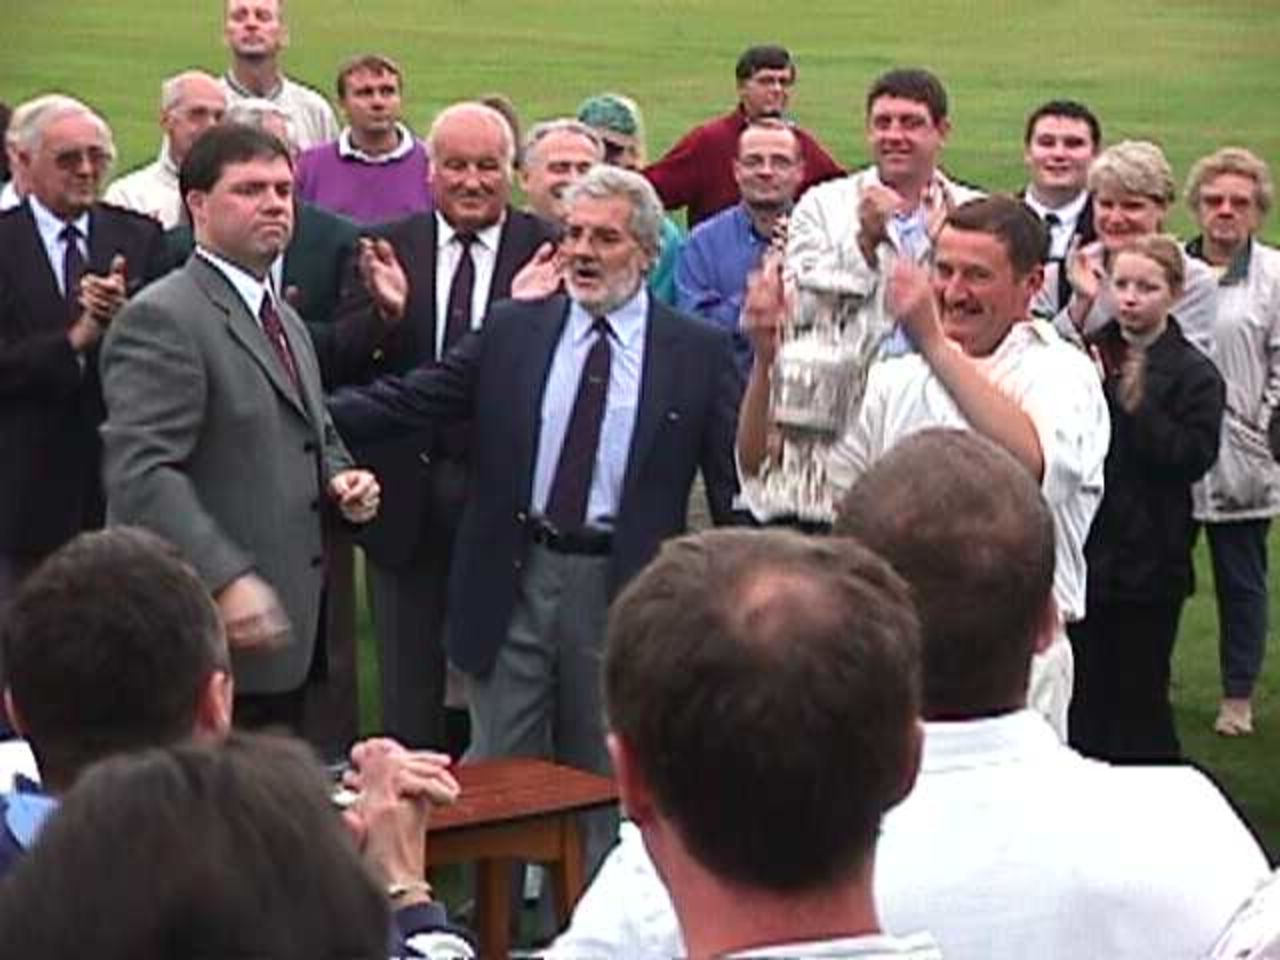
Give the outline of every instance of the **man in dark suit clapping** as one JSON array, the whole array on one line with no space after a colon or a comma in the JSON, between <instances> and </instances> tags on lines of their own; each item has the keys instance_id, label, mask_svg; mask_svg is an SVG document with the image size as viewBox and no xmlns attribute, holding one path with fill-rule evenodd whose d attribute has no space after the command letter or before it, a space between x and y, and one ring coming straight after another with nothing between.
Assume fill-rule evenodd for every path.
<instances>
[{"instance_id":1,"label":"man in dark suit clapping","mask_svg":"<svg viewBox=\"0 0 1280 960\"><path fill-rule=\"evenodd\" d=\"M116 152L108 125L85 104L65 96L44 98L39 115L23 126L14 145L18 171L29 192L21 205L0 215L0 422L0 606L35 564L78 532L100 526L103 518L98 429L104 413L96 363L99 339L128 296L160 271L161 229L151 219L97 202L99 191Z\"/></svg>"}]
</instances>

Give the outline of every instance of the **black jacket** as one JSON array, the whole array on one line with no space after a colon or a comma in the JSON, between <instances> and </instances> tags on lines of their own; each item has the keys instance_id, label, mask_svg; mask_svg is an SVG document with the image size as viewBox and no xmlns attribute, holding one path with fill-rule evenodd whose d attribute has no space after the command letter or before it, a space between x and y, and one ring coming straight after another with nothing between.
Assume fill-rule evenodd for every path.
<instances>
[{"instance_id":1,"label":"black jacket","mask_svg":"<svg viewBox=\"0 0 1280 960\"><path fill-rule=\"evenodd\" d=\"M102 526L104 509L101 481L101 445L98 432L104 413L95 346L78 359L66 338L72 315L59 288L28 202L0 215L0 553L40 559L83 530ZM160 225L146 216L104 204L95 204L90 210L87 271L105 276L116 253L125 256L129 295L161 273L163 240Z\"/></svg>"},{"instance_id":2,"label":"black jacket","mask_svg":"<svg viewBox=\"0 0 1280 960\"><path fill-rule=\"evenodd\" d=\"M1193 590L1191 554L1193 531L1191 487L1216 461L1225 400L1225 386L1213 363L1186 340L1172 317L1167 328L1147 351L1144 397L1133 415L1125 411L1118 400L1119 371L1127 346L1114 320L1089 340L1098 347L1107 371L1104 389L1112 421L1111 441L1105 464L1105 493L1086 545L1089 601L1158 602L1183 598Z\"/></svg>"}]
</instances>

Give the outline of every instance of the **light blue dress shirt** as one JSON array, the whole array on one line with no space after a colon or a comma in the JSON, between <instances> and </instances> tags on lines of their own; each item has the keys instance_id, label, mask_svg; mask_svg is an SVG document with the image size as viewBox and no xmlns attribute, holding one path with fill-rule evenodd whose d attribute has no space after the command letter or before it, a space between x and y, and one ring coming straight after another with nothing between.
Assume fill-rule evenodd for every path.
<instances>
[{"instance_id":1,"label":"light blue dress shirt","mask_svg":"<svg viewBox=\"0 0 1280 960\"><path fill-rule=\"evenodd\" d=\"M66 245L61 233L68 224L43 205L34 194L28 194L28 201L43 245L47 255L60 292L66 297L66 280L64 273ZM88 242L90 218L87 212L70 222L79 232L78 244L83 262L87 268L89 257Z\"/></svg>"},{"instance_id":2,"label":"light blue dress shirt","mask_svg":"<svg viewBox=\"0 0 1280 960\"><path fill-rule=\"evenodd\" d=\"M589 526L611 529L617 516L638 409L645 348L649 297L642 285L633 298L606 316L611 329L610 340L612 351L606 404L587 503L586 521ZM531 508L532 514L540 516L544 513L576 396L583 366L597 335L592 330L594 318L577 303L570 301L569 314L554 352L543 395Z\"/></svg>"}]
</instances>

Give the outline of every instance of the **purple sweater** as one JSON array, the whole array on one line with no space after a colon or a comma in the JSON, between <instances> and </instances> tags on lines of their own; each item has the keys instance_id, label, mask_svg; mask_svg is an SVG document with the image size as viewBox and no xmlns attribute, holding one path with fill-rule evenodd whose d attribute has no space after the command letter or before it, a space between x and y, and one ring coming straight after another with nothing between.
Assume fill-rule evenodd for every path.
<instances>
[{"instance_id":1,"label":"purple sweater","mask_svg":"<svg viewBox=\"0 0 1280 960\"><path fill-rule=\"evenodd\" d=\"M385 163L371 163L355 157L341 157L336 140L305 151L298 160L296 176L299 197L322 208L344 215L362 225L377 224L433 208L427 157L422 142L415 141L413 149L402 157Z\"/></svg>"}]
</instances>

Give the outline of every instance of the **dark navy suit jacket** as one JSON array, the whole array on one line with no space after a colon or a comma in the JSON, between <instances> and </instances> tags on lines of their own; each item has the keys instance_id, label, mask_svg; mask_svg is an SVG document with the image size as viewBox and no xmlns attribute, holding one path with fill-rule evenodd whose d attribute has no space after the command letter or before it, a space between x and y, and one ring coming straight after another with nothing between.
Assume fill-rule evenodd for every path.
<instances>
[{"instance_id":1,"label":"dark navy suit jacket","mask_svg":"<svg viewBox=\"0 0 1280 960\"><path fill-rule=\"evenodd\" d=\"M80 531L102 525L104 509L101 481L101 446L97 431L105 415L94 347L79 360L66 339L72 314L58 287L29 205L25 203L0 215L0 553L37 558L49 553ZM125 255L129 294L160 274L163 266L162 228L149 217L99 203L90 210L87 272L106 275L116 252Z\"/></svg>"},{"instance_id":2,"label":"dark navy suit jacket","mask_svg":"<svg viewBox=\"0 0 1280 960\"><path fill-rule=\"evenodd\" d=\"M507 632L528 547L528 520L545 382L568 312L568 299L559 293L541 301L500 303L488 314L482 332L466 336L436 367L420 366L402 377L384 378L363 389L339 391L329 404L340 433L355 443L388 438L448 420L472 419L471 485L456 542L449 597L450 623L445 644L451 660L468 674L487 675ZM713 520L730 523L737 485L733 454L739 384L728 333L650 300L639 404L613 537L609 583L614 591L651 560L663 540L685 531L688 495L697 470L702 469Z\"/></svg>"},{"instance_id":3,"label":"dark navy suit jacket","mask_svg":"<svg viewBox=\"0 0 1280 960\"><path fill-rule=\"evenodd\" d=\"M379 516L359 530L358 541L380 565L394 567L409 562L434 546L432 538L452 537L462 505L465 468L444 461L465 462L469 436L465 427L458 426L447 432L425 429L398 436L394 442L366 445L362 439L352 447L353 456L377 475L383 489ZM332 324L346 345L332 352L325 378L329 390L347 384L366 384L383 375L406 373L418 365L434 362L437 327L436 300L437 221L430 211L380 226L375 232L389 240L410 281L404 318L389 332L383 331L362 284L350 284ZM552 232L550 226L535 216L508 208L498 244L488 304L508 298L514 276Z\"/></svg>"}]
</instances>

